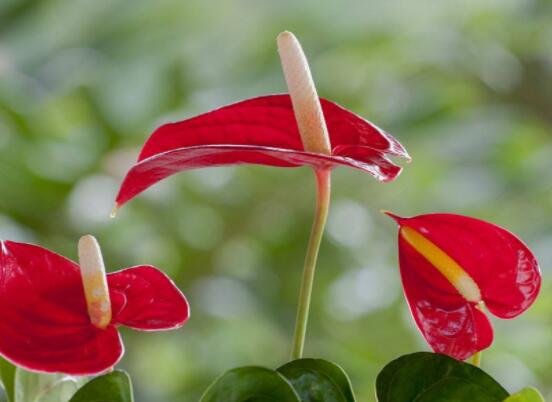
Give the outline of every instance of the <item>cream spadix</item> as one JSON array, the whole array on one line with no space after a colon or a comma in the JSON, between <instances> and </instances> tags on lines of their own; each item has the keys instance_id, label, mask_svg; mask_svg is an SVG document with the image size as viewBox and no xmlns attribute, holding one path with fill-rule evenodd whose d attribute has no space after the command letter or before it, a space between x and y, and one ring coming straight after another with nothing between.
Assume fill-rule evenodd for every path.
<instances>
[{"instance_id":1,"label":"cream spadix","mask_svg":"<svg viewBox=\"0 0 552 402\"><path fill-rule=\"evenodd\" d=\"M100 247L96 239L90 235L86 235L80 238L78 245L79 262L86 301L88 311L92 324L99 328L104 328L108 326L111 321L112 315L111 305L106 275L105 267Z\"/></svg>"},{"instance_id":2,"label":"cream spadix","mask_svg":"<svg viewBox=\"0 0 552 402\"><path fill-rule=\"evenodd\" d=\"M277 40L278 48L285 77L291 99L301 138L305 151L310 152L331 155L331 146L327 129L321 105L312 77L306 57L300 44L296 37L290 32L285 31L279 34Z\"/></svg>"}]
</instances>

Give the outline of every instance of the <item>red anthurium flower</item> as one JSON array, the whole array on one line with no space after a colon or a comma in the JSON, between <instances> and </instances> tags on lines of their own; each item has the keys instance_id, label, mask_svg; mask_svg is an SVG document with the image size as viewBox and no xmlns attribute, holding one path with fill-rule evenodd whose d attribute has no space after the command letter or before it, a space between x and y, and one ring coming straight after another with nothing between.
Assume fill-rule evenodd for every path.
<instances>
[{"instance_id":1,"label":"red anthurium flower","mask_svg":"<svg viewBox=\"0 0 552 402\"><path fill-rule=\"evenodd\" d=\"M106 371L115 365L123 355L123 347L117 327L121 325L146 331L174 329L182 326L189 316L189 309L186 299L167 276L152 266L136 266L106 275L95 275L90 266L90 258L84 258L80 265L89 265L80 272L79 265L57 254L35 245L6 241L0 243L0 354L15 364L30 370L46 372L60 372L76 375L96 374ZM101 302L104 285L108 296L107 301Z\"/></svg>"},{"instance_id":2,"label":"red anthurium flower","mask_svg":"<svg viewBox=\"0 0 552 402\"><path fill-rule=\"evenodd\" d=\"M469 217L451 214L430 214L407 218L402 218L385 212L399 223L399 263L404 292L412 314L421 332L434 351L463 360L491 345L493 338L493 329L483 310L484 306L495 316L506 319L515 317L528 309L537 297L541 283L541 275L537 261L531 251L515 235L493 224Z\"/></svg>"}]
</instances>

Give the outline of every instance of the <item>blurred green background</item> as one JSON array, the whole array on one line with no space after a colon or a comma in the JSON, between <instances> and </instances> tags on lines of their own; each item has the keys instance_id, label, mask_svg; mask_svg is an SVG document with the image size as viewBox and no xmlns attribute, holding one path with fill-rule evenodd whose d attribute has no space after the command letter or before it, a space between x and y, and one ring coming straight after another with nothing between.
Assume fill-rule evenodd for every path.
<instances>
[{"instance_id":1,"label":"blurred green background","mask_svg":"<svg viewBox=\"0 0 552 402\"><path fill-rule=\"evenodd\" d=\"M137 402L196 401L206 386L222 371L240 365L279 366L288 358L301 269L313 211L314 182L309 168L285 169L252 166L194 171L180 174L152 188L125 207L114 221L108 218L118 185L150 132L161 123L185 118L250 96L286 91L275 46L275 36L284 29L296 32L308 54L320 95L334 100L385 128L405 145L414 159L395 183L381 185L366 174L342 168L334 173L333 203L321 254L305 355L335 360L350 373L360 401L374 401L373 381L385 363L400 354L428 349L415 328L403 299L397 266L396 227L378 212L382 207L404 215L443 211L472 215L501 225L519 234L538 255L546 281L539 299L529 312L513 321L495 320L495 345L483 354L483 367L513 391L531 383L552 399L552 282L546 280L552 261L552 2L534 0L398 1L281 1L0 0L0 238L38 243L74 259L78 237L89 232L99 237L110 270L147 262L159 266L172 276L188 297L194 313L183 330L164 333L138 333L124 330L127 352L121 365L133 375Z\"/></svg>"}]
</instances>

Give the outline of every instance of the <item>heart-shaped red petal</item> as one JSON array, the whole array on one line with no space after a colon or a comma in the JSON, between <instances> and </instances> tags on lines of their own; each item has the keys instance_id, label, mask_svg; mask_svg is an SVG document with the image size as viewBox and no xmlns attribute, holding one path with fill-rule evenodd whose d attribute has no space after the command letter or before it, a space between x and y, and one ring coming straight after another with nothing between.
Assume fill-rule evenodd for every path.
<instances>
[{"instance_id":1,"label":"heart-shaped red petal","mask_svg":"<svg viewBox=\"0 0 552 402\"><path fill-rule=\"evenodd\" d=\"M401 275L406 296L412 313L421 332L435 351L445 353L459 359L465 359L472 354L489 346L492 341L492 330L488 321L480 309L479 301L483 302L490 312L501 318L512 318L527 310L537 297L541 284L541 274L536 258L521 240L506 230L493 224L473 218L454 214L430 214L407 218L401 218L390 214L400 225L399 240L399 252Z\"/></svg>"},{"instance_id":2,"label":"heart-shaped red petal","mask_svg":"<svg viewBox=\"0 0 552 402\"><path fill-rule=\"evenodd\" d=\"M108 275L108 284L112 302L113 320L105 329L97 328L91 323L87 308L79 265L42 247L28 244L6 241L0 243L0 341L0 354L15 364L30 370L48 372L60 372L76 375L97 374L111 369L123 355L123 347L116 325L124 325L143 330L162 330L180 327L189 316L189 307L183 295L165 274L151 266L140 266L127 269Z\"/></svg>"},{"instance_id":3,"label":"heart-shaped red petal","mask_svg":"<svg viewBox=\"0 0 552 402\"><path fill-rule=\"evenodd\" d=\"M15 364L31 370L50 372L61 372L78 375L93 374L105 371L116 364L123 354L123 348L117 329L111 326L104 330L94 327L89 319L78 265L59 255L34 245L6 241L1 243L0 270L0 353Z\"/></svg>"}]
</instances>

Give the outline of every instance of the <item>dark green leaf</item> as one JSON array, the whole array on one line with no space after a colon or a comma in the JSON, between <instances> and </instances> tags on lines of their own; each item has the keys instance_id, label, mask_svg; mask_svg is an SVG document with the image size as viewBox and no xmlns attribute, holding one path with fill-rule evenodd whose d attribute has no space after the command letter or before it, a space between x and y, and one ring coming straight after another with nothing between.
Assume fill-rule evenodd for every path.
<instances>
[{"instance_id":1,"label":"dark green leaf","mask_svg":"<svg viewBox=\"0 0 552 402\"><path fill-rule=\"evenodd\" d=\"M482 370L470 364L461 362L444 355L425 352L420 352L401 357L389 363L379 374L376 381L376 393L379 402L422 402L463 401L468 400L472 402L501 402L508 397L507 391L491 377Z\"/></svg>"},{"instance_id":2,"label":"dark green leaf","mask_svg":"<svg viewBox=\"0 0 552 402\"><path fill-rule=\"evenodd\" d=\"M341 367L331 362L320 359L298 359L284 365L277 370L289 380L303 401L308 402L356 402L350 381L347 375Z\"/></svg>"},{"instance_id":3,"label":"dark green leaf","mask_svg":"<svg viewBox=\"0 0 552 402\"><path fill-rule=\"evenodd\" d=\"M280 374L276 371L260 367L242 367L227 371L212 383L201 398L200 402L300 402L301 400L289 382Z\"/></svg>"},{"instance_id":4,"label":"dark green leaf","mask_svg":"<svg viewBox=\"0 0 552 402\"><path fill-rule=\"evenodd\" d=\"M539 391L532 387L528 387L512 395L503 401L506 402L546 402L542 396Z\"/></svg>"},{"instance_id":5,"label":"dark green leaf","mask_svg":"<svg viewBox=\"0 0 552 402\"><path fill-rule=\"evenodd\" d=\"M130 378L126 372L119 370L117 370L112 372L95 378L79 389L71 399L70 402L133 402L133 397L132 386Z\"/></svg>"},{"instance_id":6,"label":"dark green leaf","mask_svg":"<svg viewBox=\"0 0 552 402\"><path fill-rule=\"evenodd\" d=\"M14 396L15 384L15 373L16 367L12 364L6 360L0 357L0 379L4 388L8 402L15 402Z\"/></svg>"},{"instance_id":7,"label":"dark green leaf","mask_svg":"<svg viewBox=\"0 0 552 402\"><path fill-rule=\"evenodd\" d=\"M498 400L491 395L488 394L485 389L480 386L465 379L453 377L449 377L438 382L428 388L415 399L415 402L494 402Z\"/></svg>"}]
</instances>

